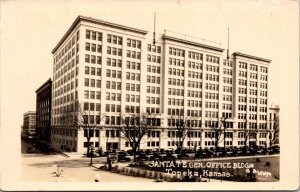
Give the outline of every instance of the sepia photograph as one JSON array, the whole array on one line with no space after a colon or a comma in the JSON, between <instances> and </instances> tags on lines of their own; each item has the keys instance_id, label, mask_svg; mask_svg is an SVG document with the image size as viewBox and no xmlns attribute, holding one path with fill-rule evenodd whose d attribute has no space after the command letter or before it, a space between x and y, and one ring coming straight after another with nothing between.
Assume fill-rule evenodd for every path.
<instances>
[{"instance_id":1,"label":"sepia photograph","mask_svg":"<svg viewBox=\"0 0 300 192\"><path fill-rule=\"evenodd\" d=\"M4 190L117 190L255 190L295 190L299 188L299 5L297 1L287 0L252 1L248 0L236 1L194 0L140 1L136 0L66 1L7 0L1 2L1 135L1 170L0 187Z\"/></svg>"}]
</instances>

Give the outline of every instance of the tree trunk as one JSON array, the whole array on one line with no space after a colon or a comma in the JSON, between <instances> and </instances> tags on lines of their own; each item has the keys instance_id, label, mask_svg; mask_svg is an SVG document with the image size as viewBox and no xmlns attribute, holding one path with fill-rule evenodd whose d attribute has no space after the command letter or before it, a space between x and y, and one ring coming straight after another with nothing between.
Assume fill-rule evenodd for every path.
<instances>
[{"instance_id":1,"label":"tree trunk","mask_svg":"<svg viewBox=\"0 0 300 192\"><path fill-rule=\"evenodd\" d=\"M87 155L89 155L90 149L90 139L91 138L87 137L87 146L88 144L87 151Z\"/></svg>"}]
</instances>

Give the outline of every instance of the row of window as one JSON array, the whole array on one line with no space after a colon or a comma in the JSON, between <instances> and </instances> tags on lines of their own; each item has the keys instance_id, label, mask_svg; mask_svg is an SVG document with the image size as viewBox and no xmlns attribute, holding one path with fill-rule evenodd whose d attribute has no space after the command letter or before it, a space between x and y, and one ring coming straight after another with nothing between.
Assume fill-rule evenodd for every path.
<instances>
[{"instance_id":1,"label":"row of window","mask_svg":"<svg viewBox=\"0 0 300 192\"><path fill-rule=\"evenodd\" d=\"M206 74L206 80L215 81L219 81L219 76L218 75ZM226 78L225 76L224 78ZM230 79L231 79L231 78L230 77ZM225 83L225 82L224 81L224 83Z\"/></svg>"},{"instance_id":2,"label":"row of window","mask_svg":"<svg viewBox=\"0 0 300 192\"><path fill-rule=\"evenodd\" d=\"M216 102L207 102L206 100L205 104L205 108L209 108L218 109L218 103Z\"/></svg>"},{"instance_id":3,"label":"row of window","mask_svg":"<svg viewBox=\"0 0 300 192\"><path fill-rule=\"evenodd\" d=\"M115 55L122 56L122 49L120 48L112 47L108 46L107 49L107 54ZM128 51L127 52L128 54Z\"/></svg>"},{"instance_id":4,"label":"row of window","mask_svg":"<svg viewBox=\"0 0 300 192\"><path fill-rule=\"evenodd\" d=\"M151 65L147 65L147 72L156 73L160 74L161 72L161 68L158 66Z\"/></svg>"},{"instance_id":5,"label":"row of window","mask_svg":"<svg viewBox=\"0 0 300 192\"><path fill-rule=\"evenodd\" d=\"M191 68L195 69L202 70L202 63L188 61L188 67Z\"/></svg>"},{"instance_id":6,"label":"row of window","mask_svg":"<svg viewBox=\"0 0 300 192\"><path fill-rule=\"evenodd\" d=\"M140 96L138 95L134 95L126 94L126 102L134 102L139 103L140 101Z\"/></svg>"},{"instance_id":7,"label":"row of window","mask_svg":"<svg viewBox=\"0 0 300 192\"><path fill-rule=\"evenodd\" d=\"M205 98L208 99L218 99L219 97L218 93L214 93L208 92L210 93L206 92L205 93Z\"/></svg>"},{"instance_id":8,"label":"row of window","mask_svg":"<svg viewBox=\"0 0 300 192\"><path fill-rule=\"evenodd\" d=\"M141 66L141 64L137 62L129 61L126 62L126 67L127 69L140 70Z\"/></svg>"},{"instance_id":9,"label":"row of window","mask_svg":"<svg viewBox=\"0 0 300 192\"><path fill-rule=\"evenodd\" d=\"M141 49L141 41L132 39L127 39L127 46L130 47L137 48Z\"/></svg>"},{"instance_id":10,"label":"row of window","mask_svg":"<svg viewBox=\"0 0 300 192\"><path fill-rule=\"evenodd\" d=\"M135 51L127 50L127 54L126 54L128 58L141 59L141 52Z\"/></svg>"},{"instance_id":11,"label":"row of window","mask_svg":"<svg viewBox=\"0 0 300 192\"><path fill-rule=\"evenodd\" d=\"M146 88L146 92L149 93L156 94L160 94L160 87L151 86L147 86Z\"/></svg>"},{"instance_id":12,"label":"row of window","mask_svg":"<svg viewBox=\"0 0 300 192\"><path fill-rule=\"evenodd\" d=\"M120 36L119 36L108 34L107 37L107 42L110 43L121 45L122 45L122 40L124 39Z\"/></svg>"},{"instance_id":13,"label":"row of window","mask_svg":"<svg viewBox=\"0 0 300 192\"><path fill-rule=\"evenodd\" d=\"M231 60L229 61L225 59L223 59L223 65L228 67L232 67L233 65L233 61Z\"/></svg>"},{"instance_id":14,"label":"row of window","mask_svg":"<svg viewBox=\"0 0 300 192\"><path fill-rule=\"evenodd\" d=\"M56 54L56 56L54 58L54 63L57 63L59 59L63 57L66 52L67 54L67 51L71 49L71 47L75 45L76 44L75 40L75 38L77 42L79 39L79 35L80 31L76 31L78 32L73 36L71 40L68 41L58 54Z\"/></svg>"},{"instance_id":15,"label":"row of window","mask_svg":"<svg viewBox=\"0 0 300 192\"><path fill-rule=\"evenodd\" d=\"M107 69L106 72L106 77L112 78L116 78L121 79L122 77L122 71L113 70L109 69Z\"/></svg>"},{"instance_id":16,"label":"row of window","mask_svg":"<svg viewBox=\"0 0 300 192\"><path fill-rule=\"evenodd\" d=\"M205 86L206 89L210 90L214 90L218 91L219 89L219 85L217 84L210 83L206 83Z\"/></svg>"},{"instance_id":17,"label":"row of window","mask_svg":"<svg viewBox=\"0 0 300 192\"><path fill-rule=\"evenodd\" d=\"M100 99L101 97L101 92L99 91L92 91L84 90L84 98L87 99Z\"/></svg>"},{"instance_id":18,"label":"row of window","mask_svg":"<svg viewBox=\"0 0 300 192\"><path fill-rule=\"evenodd\" d=\"M184 104L184 100L182 99L168 98L168 105L181 106L185 105Z\"/></svg>"},{"instance_id":19,"label":"row of window","mask_svg":"<svg viewBox=\"0 0 300 192\"><path fill-rule=\"evenodd\" d=\"M205 111L205 117L210 118L218 118L218 112L216 111Z\"/></svg>"},{"instance_id":20,"label":"row of window","mask_svg":"<svg viewBox=\"0 0 300 192\"><path fill-rule=\"evenodd\" d=\"M125 107L125 112L128 113L140 113L140 106L135 106L129 105L131 106L127 105Z\"/></svg>"},{"instance_id":21,"label":"row of window","mask_svg":"<svg viewBox=\"0 0 300 192\"><path fill-rule=\"evenodd\" d=\"M188 51L188 58L193 59L199 60L203 60L203 55L200 53L195 52L191 51Z\"/></svg>"},{"instance_id":22,"label":"row of window","mask_svg":"<svg viewBox=\"0 0 300 192\"><path fill-rule=\"evenodd\" d=\"M190 107L202 107L202 101L194 100L187 100L187 106Z\"/></svg>"},{"instance_id":23,"label":"row of window","mask_svg":"<svg viewBox=\"0 0 300 192\"><path fill-rule=\"evenodd\" d=\"M189 71L188 72L188 77L192 78L201 79L202 79L202 73L201 72Z\"/></svg>"},{"instance_id":24,"label":"row of window","mask_svg":"<svg viewBox=\"0 0 300 192\"><path fill-rule=\"evenodd\" d=\"M184 67L184 60L181 59L169 58L169 65L178 66Z\"/></svg>"},{"instance_id":25,"label":"row of window","mask_svg":"<svg viewBox=\"0 0 300 192\"><path fill-rule=\"evenodd\" d=\"M93 67L85 66L85 74L90 75L94 75L101 76L101 68L97 68Z\"/></svg>"},{"instance_id":26,"label":"row of window","mask_svg":"<svg viewBox=\"0 0 300 192\"><path fill-rule=\"evenodd\" d=\"M161 56L152 55L148 54L147 56L147 60L148 62L161 63Z\"/></svg>"},{"instance_id":27,"label":"row of window","mask_svg":"<svg viewBox=\"0 0 300 192\"><path fill-rule=\"evenodd\" d=\"M106 81L106 88L108 89L121 90L121 82L111 81Z\"/></svg>"},{"instance_id":28,"label":"row of window","mask_svg":"<svg viewBox=\"0 0 300 192\"><path fill-rule=\"evenodd\" d=\"M160 112L160 108L156 107L146 107L146 112L148 113L155 114L159 114Z\"/></svg>"},{"instance_id":29,"label":"row of window","mask_svg":"<svg viewBox=\"0 0 300 192\"><path fill-rule=\"evenodd\" d=\"M187 112L187 116L196 117L201 117L202 115L202 111L200 110L192 110L188 109Z\"/></svg>"},{"instance_id":30,"label":"row of window","mask_svg":"<svg viewBox=\"0 0 300 192\"><path fill-rule=\"evenodd\" d=\"M223 68L223 73L224 75L228 75L232 76L232 73L233 75L232 69Z\"/></svg>"},{"instance_id":31,"label":"row of window","mask_svg":"<svg viewBox=\"0 0 300 192\"><path fill-rule=\"evenodd\" d=\"M223 86L223 92L233 93L232 92L233 90L231 86Z\"/></svg>"},{"instance_id":32,"label":"row of window","mask_svg":"<svg viewBox=\"0 0 300 192\"><path fill-rule=\"evenodd\" d=\"M243 86L247 86L247 80L239 79L238 80L238 84Z\"/></svg>"},{"instance_id":33,"label":"row of window","mask_svg":"<svg viewBox=\"0 0 300 192\"><path fill-rule=\"evenodd\" d=\"M126 83L126 91L129 91L140 92L140 84L128 83Z\"/></svg>"},{"instance_id":34,"label":"row of window","mask_svg":"<svg viewBox=\"0 0 300 192\"><path fill-rule=\"evenodd\" d=\"M159 106L160 102L160 97L151 97L147 96L146 99L146 103L149 104L158 104Z\"/></svg>"},{"instance_id":35,"label":"row of window","mask_svg":"<svg viewBox=\"0 0 300 192\"><path fill-rule=\"evenodd\" d=\"M140 73L134 73L126 72L126 78L127 80L131 80L140 81Z\"/></svg>"},{"instance_id":36,"label":"row of window","mask_svg":"<svg viewBox=\"0 0 300 192\"><path fill-rule=\"evenodd\" d=\"M184 77L184 70L173 68L169 68L168 70L168 74L171 75L180 76Z\"/></svg>"},{"instance_id":37,"label":"row of window","mask_svg":"<svg viewBox=\"0 0 300 192\"><path fill-rule=\"evenodd\" d=\"M192 81L188 80L188 87L197 88L201 89L202 87L202 82L194 81ZM184 80L181 81L184 82Z\"/></svg>"},{"instance_id":38,"label":"row of window","mask_svg":"<svg viewBox=\"0 0 300 192\"><path fill-rule=\"evenodd\" d=\"M107 66L118 67L122 67L122 60L118 59L111 58L107 58Z\"/></svg>"},{"instance_id":39,"label":"row of window","mask_svg":"<svg viewBox=\"0 0 300 192\"><path fill-rule=\"evenodd\" d=\"M102 45L101 44L97 44L91 43L86 42L85 45L85 50L88 51L96 52L101 53L102 51Z\"/></svg>"},{"instance_id":40,"label":"row of window","mask_svg":"<svg viewBox=\"0 0 300 192\"><path fill-rule=\"evenodd\" d=\"M225 103L227 104L223 103L222 105L222 109L225 110L232 110L232 104L229 104Z\"/></svg>"},{"instance_id":41,"label":"row of window","mask_svg":"<svg viewBox=\"0 0 300 192\"><path fill-rule=\"evenodd\" d=\"M114 93L106 92L106 100L117 101L121 101L121 94L119 93Z\"/></svg>"},{"instance_id":42,"label":"row of window","mask_svg":"<svg viewBox=\"0 0 300 192\"><path fill-rule=\"evenodd\" d=\"M105 109L106 112L121 112L121 105L111 104L106 104Z\"/></svg>"},{"instance_id":43,"label":"row of window","mask_svg":"<svg viewBox=\"0 0 300 192\"><path fill-rule=\"evenodd\" d=\"M239 70L238 75L241 77L247 77L247 72L245 71Z\"/></svg>"},{"instance_id":44,"label":"row of window","mask_svg":"<svg viewBox=\"0 0 300 192\"><path fill-rule=\"evenodd\" d=\"M206 55L206 61L208 62L215 63L219 64L220 60L219 57L208 55Z\"/></svg>"},{"instance_id":45,"label":"row of window","mask_svg":"<svg viewBox=\"0 0 300 192\"><path fill-rule=\"evenodd\" d=\"M102 33L90 30L86 30L86 39L90 39L95 40L102 41Z\"/></svg>"},{"instance_id":46,"label":"row of window","mask_svg":"<svg viewBox=\"0 0 300 192\"><path fill-rule=\"evenodd\" d=\"M227 95L223 94L222 96L222 100L225 101L232 101L233 100L232 97L233 99L232 95Z\"/></svg>"},{"instance_id":47,"label":"row of window","mask_svg":"<svg viewBox=\"0 0 300 192\"><path fill-rule=\"evenodd\" d=\"M147 46L147 51L152 52L161 53L161 46L157 45L153 45L149 44Z\"/></svg>"},{"instance_id":48,"label":"row of window","mask_svg":"<svg viewBox=\"0 0 300 192\"><path fill-rule=\"evenodd\" d=\"M169 78L168 79L168 85L183 86L184 86L184 80L183 79ZM189 82L188 84L189 88L191 85L191 81L187 81Z\"/></svg>"},{"instance_id":49,"label":"row of window","mask_svg":"<svg viewBox=\"0 0 300 192\"><path fill-rule=\"evenodd\" d=\"M184 50L176 48L170 47L169 48L169 55L173 55L177 56L184 57L185 53L184 55L185 51Z\"/></svg>"},{"instance_id":50,"label":"row of window","mask_svg":"<svg viewBox=\"0 0 300 192\"><path fill-rule=\"evenodd\" d=\"M206 65L206 70L208 71L215 72L219 72L219 67L217 66L210 65Z\"/></svg>"},{"instance_id":51,"label":"row of window","mask_svg":"<svg viewBox=\"0 0 300 192\"><path fill-rule=\"evenodd\" d=\"M101 107L100 103L95 103L97 104L94 103L84 102L84 110L91 111L96 111L94 110L99 111L100 111L100 107ZM92 116L92 114L90 118L94 118Z\"/></svg>"},{"instance_id":52,"label":"row of window","mask_svg":"<svg viewBox=\"0 0 300 192\"><path fill-rule=\"evenodd\" d=\"M101 86L101 80L94 79L90 79L86 78L84 80L84 86L87 87L95 87L100 88Z\"/></svg>"},{"instance_id":53,"label":"row of window","mask_svg":"<svg viewBox=\"0 0 300 192\"><path fill-rule=\"evenodd\" d=\"M85 54L85 62L87 63L98 64L102 64L102 57L100 56L91 55Z\"/></svg>"},{"instance_id":54,"label":"row of window","mask_svg":"<svg viewBox=\"0 0 300 192\"><path fill-rule=\"evenodd\" d=\"M171 95L184 96L184 90L182 89L168 88L168 95Z\"/></svg>"},{"instance_id":55,"label":"row of window","mask_svg":"<svg viewBox=\"0 0 300 192\"><path fill-rule=\"evenodd\" d=\"M202 98L202 92L198 91L194 91L188 90L187 92L187 96L190 97L198 98Z\"/></svg>"}]
</instances>

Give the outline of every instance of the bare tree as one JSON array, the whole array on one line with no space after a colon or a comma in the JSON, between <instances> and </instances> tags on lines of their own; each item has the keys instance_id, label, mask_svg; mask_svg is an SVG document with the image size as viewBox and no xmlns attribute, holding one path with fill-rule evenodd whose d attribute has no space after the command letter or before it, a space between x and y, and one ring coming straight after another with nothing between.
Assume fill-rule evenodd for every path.
<instances>
[{"instance_id":1,"label":"bare tree","mask_svg":"<svg viewBox=\"0 0 300 192\"><path fill-rule=\"evenodd\" d=\"M274 144L280 143L279 142L279 131L280 133L279 124L279 118L278 115L275 119L274 117L273 131L270 132L269 137L269 142L271 148Z\"/></svg>"},{"instance_id":2,"label":"bare tree","mask_svg":"<svg viewBox=\"0 0 300 192\"><path fill-rule=\"evenodd\" d=\"M151 121L150 115L146 113L137 113L139 114L134 114L130 116L121 116L121 120L119 129L121 134L120 133L121 138L124 138L130 145L132 149L134 157L134 162L136 162L136 152L140 150L140 144L142 139L149 131L153 129L153 125Z\"/></svg>"},{"instance_id":3,"label":"bare tree","mask_svg":"<svg viewBox=\"0 0 300 192\"><path fill-rule=\"evenodd\" d=\"M191 129L189 122L191 119L191 117L184 116L183 112L180 112L179 115L175 116L171 116L171 119L168 120L170 121L169 124L173 127L175 127L175 135L170 135L170 137L173 141L175 144L177 148L177 153L178 155L181 154L184 142L188 134L188 133Z\"/></svg>"},{"instance_id":4,"label":"bare tree","mask_svg":"<svg viewBox=\"0 0 300 192\"><path fill-rule=\"evenodd\" d=\"M219 145L223 140L221 140L222 136L222 134L224 131L224 129L222 127L223 124L217 121L215 122L211 121L207 121L206 123L206 127L210 127L211 128L211 132L208 133L208 137L212 140L213 143L214 141L215 149L217 149Z\"/></svg>"},{"instance_id":5,"label":"bare tree","mask_svg":"<svg viewBox=\"0 0 300 192\"><path fill-rule=\"evenodd\" d=\"M88 103L84 103L83 105L76 101L73 102L73 103L68 106L66 106L63 112L62 118L63 120L63 125L68 128L74 128L78 130L83 130L84 132L84 136L86 137L87 141L87 155L90 154L90 147L91 149L90 141L94 134L96 129L99 127L101 120L104 116L104 114L102 117L99 111L95 111L95 106Z\"/></svg>"}]
</instances>

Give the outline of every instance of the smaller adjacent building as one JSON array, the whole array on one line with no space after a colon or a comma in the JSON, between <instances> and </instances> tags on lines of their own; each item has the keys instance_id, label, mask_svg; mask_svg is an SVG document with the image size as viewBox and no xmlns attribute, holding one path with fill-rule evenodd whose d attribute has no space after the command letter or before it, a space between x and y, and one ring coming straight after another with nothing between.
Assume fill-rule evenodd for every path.
<instances>
[{"instance_id":1,"label":"smaller adjacent building","mask_svg":"<svg viewBox=\"0 0 300 192\"><path fill-rule=\"evenodd\" d=\"M270 132L269 136L270 146L274 145L278 145L280 143L279 140L280 125L279 120L279 115L280 109L279 105L276 105L272 104L269 108L269 128Z\"/></svg>"},{"instance_id":2,"label":"smaller adjacent building","mask_svg":"<svg viewBox=\"0 0 300 192\"><path fill-rule=\"evenodd\" d=\"M31 139L32 137L33 139L36 133L36 112L34 111L29 111L25 113L24 112L23 119L22 134L26 137Z\"/></svg>"},{"instance_id":3,"label":"smaller adjacent building","mask_svg":"<svg viewBox=\"0 0 300 192\"><path fill-rule=\"evenodd\" d=\"M43 85L41 85L36 91L36 132L37 138L39 142L43 142L50 143L51 135L51 108L52 98L51 100L52 94L52 81L50 77Z\"/></svg>"}]
</instances>

